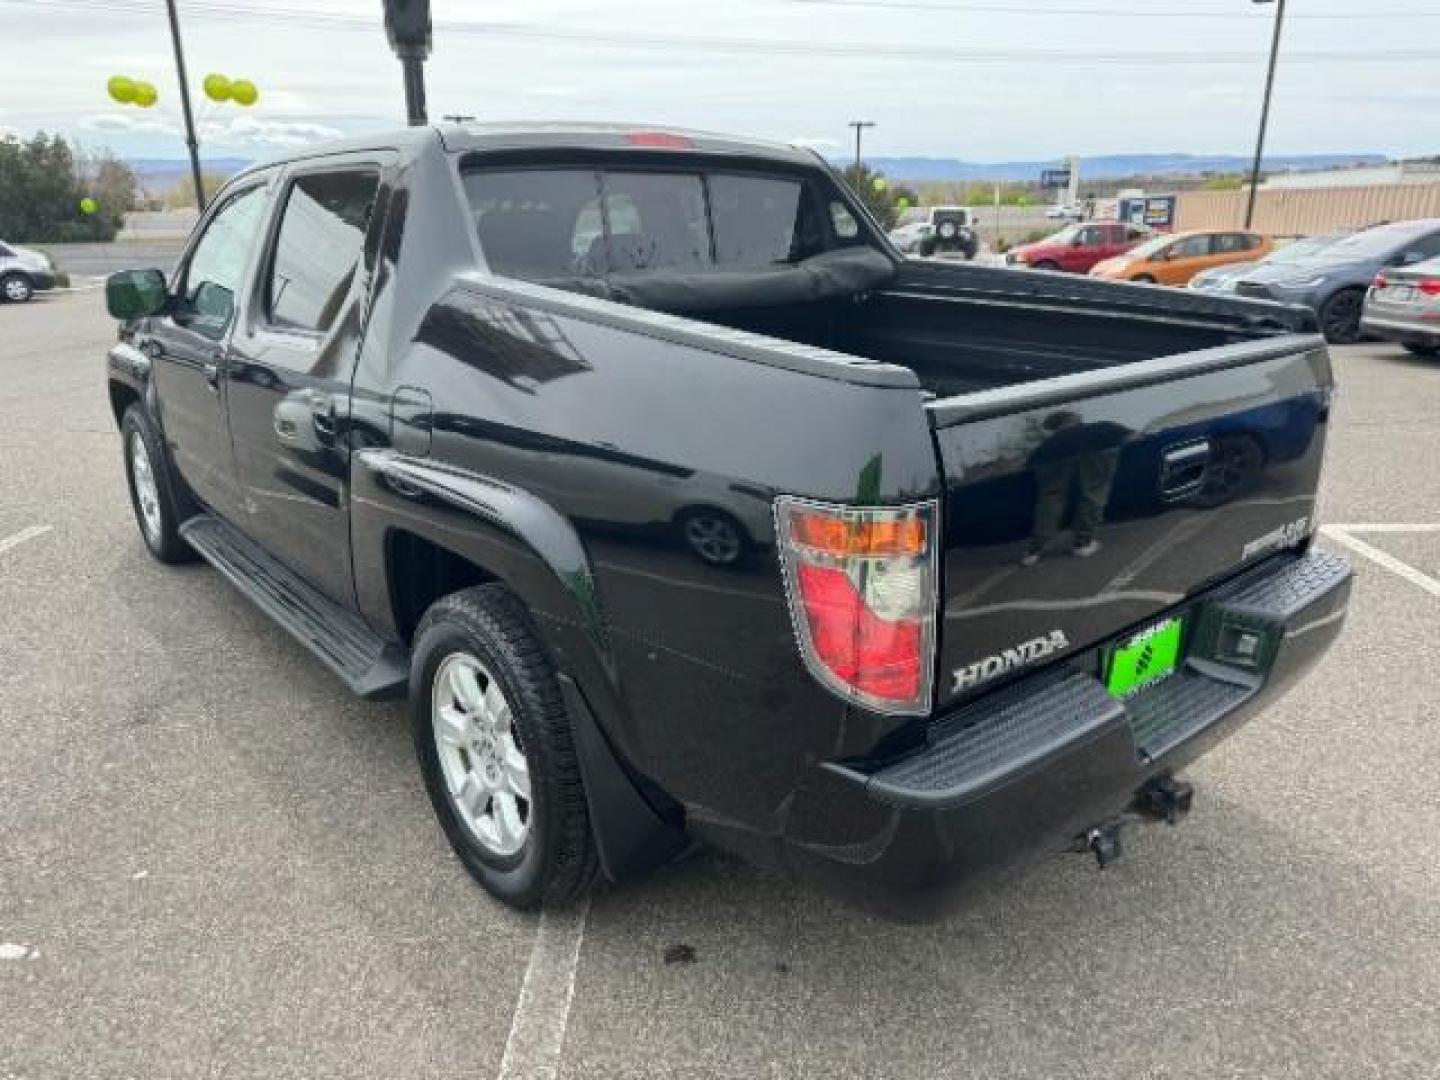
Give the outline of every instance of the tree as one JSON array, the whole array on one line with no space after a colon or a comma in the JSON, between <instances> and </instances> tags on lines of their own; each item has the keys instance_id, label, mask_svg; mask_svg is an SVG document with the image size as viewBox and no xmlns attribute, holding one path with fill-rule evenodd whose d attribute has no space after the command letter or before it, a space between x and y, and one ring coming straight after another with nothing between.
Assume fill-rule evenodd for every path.
<instances>
[{"instance_id":1,"label":"tree","mask_svg":"<svg viewBox=\"0 0 1440 1080\"><path fill-rule=\"evenodd\" d=\"M888 230L894 227L904 207L919 205L919 198L913 190L900 185L891 185L881 172L863 164L847 166L842 173L843 178L884 228Z\"/></svg>"},{"instance_id":2,"label":"tree","mask_svg":"<svg viewBox=\"0 0 1440 1080\"><path fill-rule=\"evenodd\" d=\"M166 209L189 209L196 205L193 179L189 174L185 174L165 193L164 202ZM202 182L205 192L205 199L207 207L229 176L223 174L206 171L202 173Z\"/></svg>"},{"instance_id":3,"label":"tree","mask_svg":"<svg viewBox=\"0 0 1440 1080\"><path fill-rule=\"evenodd\" d=\"M1247 185L1247 179L1239 174L1217 174L1207 178L1201 186L1202 190L1213 191L1238 191Z\"/></svg>"},{"instance_id":4,"label":"tree","mask_svg":"<svg viewBox=\"0 0 1440 1080\"><path fill-rule=\"evenodd\" d=\"M40 132L26 142L9 135L0 140L0 236L18 243L112 240L121 227L125 213L134 207L135 177L127 165L110 155L88 161L79 159L65 138ZM97 212L88 215L81 210L81 199L95 199Z\"/></svg>"}]
</instances>

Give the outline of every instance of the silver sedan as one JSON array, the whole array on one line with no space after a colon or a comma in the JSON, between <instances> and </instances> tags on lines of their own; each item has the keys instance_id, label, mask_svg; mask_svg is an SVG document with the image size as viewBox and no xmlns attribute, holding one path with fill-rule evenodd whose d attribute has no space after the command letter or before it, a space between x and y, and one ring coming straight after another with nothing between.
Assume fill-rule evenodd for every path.
<instances>
[{"instance_id":1,"label":"silver sedan","mask_svg":"<svg viewBox=\"0 0 1440 1080\"><path fill-rule=\"evenodd\" d=\"M1440 358L1440 256L1405 267L1388 268L1377 274L1366 295L1361 320L1361 330L1368 335L1399 343L1415 355Z\"/></svg>"}]
</instances>

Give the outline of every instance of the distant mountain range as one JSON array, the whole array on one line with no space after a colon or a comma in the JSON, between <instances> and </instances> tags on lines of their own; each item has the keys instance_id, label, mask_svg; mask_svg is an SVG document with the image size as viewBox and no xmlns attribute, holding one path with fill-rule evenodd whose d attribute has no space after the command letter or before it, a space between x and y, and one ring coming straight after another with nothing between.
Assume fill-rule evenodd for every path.
<instances>
[{"instance_id":1,"label":"distant mountain range","mask_svg":"<svg viewBox=\"0 0 1440 1080\"><path fill-rule=\"evenodd\" d=\"M896 180L921 181L1038 181L1042 170L1059 168L1064 164L1060 160L1038 161L973 162L956 159L921 157L866 157L866 163ZM1234 155L1194 155L1174 153L1105 155L1081 158L1081 180L1119 177L1244 172L1251 166L1250 158ZM1266 171L1314 170L1384 163L1388 158L1381 154L1308 154L1266 157L1264 167ZM853 160L837 155L835 163L842 166Z\"/></svg>"},{"instance_id":2,"label":"distant mountain range","mask_svg":"<svg viewBox=\"0 0 1440 1080\"><path fill-rule=\"evenodd\" d=\"M1063 163L1057 160L1035 161L972 162L959 159L920 157L866 157L866 163L896 180L919 181L1037 181L1042 170L1058 168ZM1081 157L1082 179L1243 172L1250 167L1250 158L1234 155L1194 155L1174 153L1150 153ZM1267 157L1264 162L1266 171L1314 170L1378 164L1388 160L1384 154L1314 154ZM138 158L128 160L144 188L155 192L170 188L190 171L187 159ZM228 158L201 158L204 171L229 176L251 163L248 159ZM836 157L835 163L842 166L849 163L848 158Z\"/></svg>"},{"instance_id":3,"label":"distant mountain range","mask_svg":"<svg viewBox=\"0 0 1440 1080\"><path fill-rule=\"evenodd\" d=\"M190 166L188 158L167 159L163 158L133 158L126 161L135 173L141 188L153 193L166 191L174 186L181 178L189 175ZM203 171L228 177L251 163L249 159L235 158L207 158L202 155L201 162Z\"/></svg>"}]
</instances>

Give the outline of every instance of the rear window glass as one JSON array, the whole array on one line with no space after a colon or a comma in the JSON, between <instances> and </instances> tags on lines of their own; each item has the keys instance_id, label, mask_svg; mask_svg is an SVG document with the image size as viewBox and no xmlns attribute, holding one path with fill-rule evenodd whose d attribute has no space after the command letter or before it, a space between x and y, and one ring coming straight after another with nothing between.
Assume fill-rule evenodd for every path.
<instances>
[{"instance_id":1,"label":"rear window glass","mask_svg":"<svg viewBox=\"0 0 1440 1080\"><path fill-rule=\"evenodd\" d=\"M801 255L803 248L817 246L813 227L806 229L801 221L803 184L795 179L717 174L709 178L716 261L723 266L754 267L787 262Z\"/></svg>"},{"instance_id":2,"label":"rear window glass","mask_svg":"<svg viewBox=\"0 0 1440 1080\"><path fill-rule=\"evenodd\" d=\"M834 247L866 243L855 217L821 185L802 177L719 172L562 168L522 168L466 171L463 179L477 234L488 266L497 274L537 281L666 270L689 272L711 268L746 269L796 262Z\"/></svg>"},{"instance_id":3,"label":"rear window glass","mask_svg":"<svg viewBox=\"0 0 1440 1080\"><path fill-rule=\"evenodd\" d=\"M586 273L585 263L595 246L604 247L597 174L590 170L527 169L510 171L479 171L466 174L464 183L481 245L490 269L498 274L532 280L560 279Z\"/></svg>"},{"instance_id":4,"label":"rear window glass","mask_svg":"<svg viewBox=\"0 0 1440 1080\"><path fill-rule=\"evenodd\" d=\"M704 187L699 174L607 171L602 175L610 224L609 251L611 272L623 273L665 269L692 270L713 264L706 211Z\"/></svg>"}]
</instances>

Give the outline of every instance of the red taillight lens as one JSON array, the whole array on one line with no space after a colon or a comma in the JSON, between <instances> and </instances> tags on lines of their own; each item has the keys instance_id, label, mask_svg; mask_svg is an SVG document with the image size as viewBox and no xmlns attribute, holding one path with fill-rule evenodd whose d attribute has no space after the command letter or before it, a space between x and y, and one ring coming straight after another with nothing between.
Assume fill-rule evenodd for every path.
<instances>
[{"instance_id":1,"label":"red taillight lens","mask_svg":"<svg viewBox=\"0 0 1440 1080\"><path fill-rule=\"evenodd\" d=\"M1416 286L1418 291L1428 296L1440 296L1440 278L1428 278L1420 281Z\"/></svg>"},{"instance_id":2,"label":"red taillight lens","mask_svg":"<svg viewBox=\"0 0 1440 1080\"><path fill-rule=\"evenodd\" d=\"M1378 290L1382 290L1388 287L1388 281L1383 272L1376 274L1372 282L1372 288Z\"/></svg>"},{"instance_id":3,"label":"red taillight lens","mask_svg":"<svg viewBox=\"0 0 1440 1080\"><path fill-rule=\"evenodd\" d=\"M784 498L777 501L777 527L792 615L806 665L822 683L846 699L884 713L927 714L931 701L937 603L935 561L935 504L892 509L859 509Z\"/></svg>"}]
</instances>

